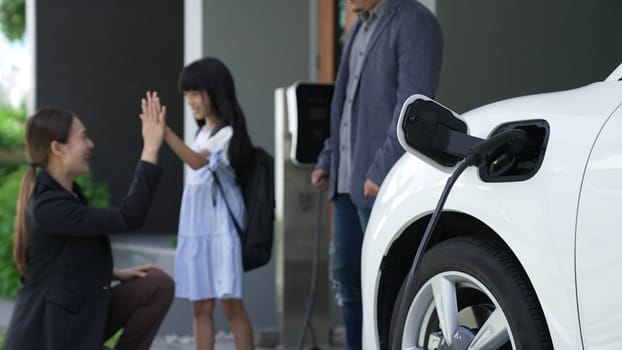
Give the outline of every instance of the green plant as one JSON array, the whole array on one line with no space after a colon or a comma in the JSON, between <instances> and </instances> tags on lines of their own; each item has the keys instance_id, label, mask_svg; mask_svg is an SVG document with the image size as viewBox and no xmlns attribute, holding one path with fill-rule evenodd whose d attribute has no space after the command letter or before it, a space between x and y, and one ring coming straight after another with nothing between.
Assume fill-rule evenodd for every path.
<instances>
[{"instance_id":1,"label":"green plant","mask_svg":"<svg viewBox=\"0 0 622 350\"><path fill-rule=\"evenodd\" d=\"M19 276L14 266L12 258L13 234L16 206L16 202L22 177L26 168L24 165L14 170L9 172L0 171L0 296L13 297L19 285ZM75 180L80 186L90 205L96 207L104 207L108 205L109 201L109 194L106 185L102 182L94 181L91 176L86 175Z\"/></svg>"},{"instance_id":2,"label":"green plant","mask_svg":"<svg viewBox=\"0 0 622 350\"><path fill-rule=\"evenodd\" d=\"M5 35L9 40L14 41L23 39L25 30L25 0L0 0L0 28Z\"/></svg>"},{"instance_id":3,"label":"green plant","mask_svg":"<svg viewBox=\"0 0 622 350\"><path fill-rule=\"evenodd\" d=\"M85 175L77 178L76 181L79 185L84 195L87 199L90 206L100 208L107 207L109 204L109 192L105 182L101 181L95 181L91 175Z\"/></svg>"},{"instance_id":4,"label":"green plant","mask_svg":"<svg viewBox=\"0 0 622 350\"><path fill-rule=\"evenodd\" d=\"M15 292L19 285L19 276L14 266L12 258L12 245L15 213L17 195L19 190L22 175L24 172L25 167L21 167L16 170L4 175L1 180L0 189L0 295L8 297L14 296Z\"/></svg>"},{"instance_id":5,"label":"green plant","mask_svg":"<svg viewBox=\"0 0 622 350\"><path fill-rule=\"evenodd\" d=\"M0 104L0 148L4 148L18 146L23 146L23 137L26 118L26 108L23 104L20 108L16 109L6 105Z\"/></svg>"},{"instance_id":6,"label":"green plant","mask_svg":"<svg viewBox=\"0 0 622 350\"><path fill-rule=\"evenodd\" d=\"M114 348L123 332L123 329L121 329L118 331L106 341L105 341L104 345L111 348Z\"/></svg>"}]
</instances>

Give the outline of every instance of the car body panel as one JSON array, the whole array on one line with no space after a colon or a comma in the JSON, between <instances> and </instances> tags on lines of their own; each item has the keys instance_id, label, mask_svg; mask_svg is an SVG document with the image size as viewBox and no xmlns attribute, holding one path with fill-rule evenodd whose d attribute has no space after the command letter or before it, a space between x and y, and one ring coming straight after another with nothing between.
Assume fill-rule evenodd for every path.
<instances>
[{"instance_id":1,"label":"car body panel","mask_svg":"<svg viewBox=\"0 0 622 350\"><path fill-rule=\"evenodd\" d=\"M607 77L606 81L617 81L622 80L622 64L621 64Z\"/></svg>"},{"instance_id":2,"label":"car body panel","mask_svg":"<svg viewBox=\"0 0 622 350\"><path fill-rule=\"evenodd\" d=\"M620 229L620 219L622 212L622 130L622 107L618 109L608 121L594 146L586 170L581 192L577 222L577 235L576 262L579 308L585 348L594 349L622 349L622 298L617 294L622 288L622 283L617 277L622 269L622 233Z\"/></svg>"},{"instance_id":3,"label":"car body panel","mask_svg":"<svg viewBox=\"0 0 622 350\"><path fill-rule=\"evenodd\" d=\"M446 202L444 210L465 213L488 225L512 250L524 268L536 291L548 324L555 347L562 349L577 349L582 347L578 316L574 266L574 236L580 186L592 145L603 125L622 100L622 82L602 82L567 91L522 97L494 103L463 114L461 118L468 124L469 134L486 139L494 129L504 123L525 120L546 120L550 127L549 141L543 163L537 174L526 181L486 183L481 180L475 168L468 168L457 181ZM422 155L414 156L407 152L395 165L383 183L375 203L365 235L362 266L363 279L364 349L379 349L376 310L381 261L391 245L411 223L432 213L448 178L455 168L441 166Z\"/></svg>"}]
</instances>

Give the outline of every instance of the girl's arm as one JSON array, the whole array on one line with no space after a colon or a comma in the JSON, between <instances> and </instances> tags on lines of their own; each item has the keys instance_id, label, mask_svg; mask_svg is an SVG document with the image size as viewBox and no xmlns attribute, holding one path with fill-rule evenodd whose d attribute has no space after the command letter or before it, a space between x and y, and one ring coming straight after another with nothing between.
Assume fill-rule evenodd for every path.
<instances>
[{"instance_id":1,"label":"girl's arm","mask_svg":"<svg viewBox=\"0 0 622 350\"><path fill-rule=\"evenodd\" d=\"M195 170L205 166L208 162L207 158L210 154L208 150L203 150L199 152L196 152L189 147L167 126L165 131L164 140L178 157L185 163Z\"/></svg>"}]
</instances>

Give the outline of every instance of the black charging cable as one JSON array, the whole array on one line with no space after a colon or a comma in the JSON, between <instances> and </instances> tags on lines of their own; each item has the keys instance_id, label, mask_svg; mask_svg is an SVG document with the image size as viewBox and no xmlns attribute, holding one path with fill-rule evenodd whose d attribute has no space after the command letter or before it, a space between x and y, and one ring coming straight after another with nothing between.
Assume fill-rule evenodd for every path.
<instances>
[{"instance_id":1,"label":"black charging cable","mask_svg":"<svg viewBox=\"0 0 622 350\"><path fill-rule=\"evenodd\" d=\"M313 255L311 279L309 293L306 300L303 327L300 334L297 349L302 350L303 349L306 337L308 331L310 331L313 345L311 350L318 350L316 334L315 333L312 322L312 315L315 303L317 292L317 287L320 253L320 240L322 229L322 205L323 199L322 192L318 191L316 226L313 243Z\"/></svg>"},{"instance_id":2,"label":"black charging cable","mask_svg":"<svg viewBox=\"0 0 622 350\"><path fill-rule=\"evenodd\" d=\"M520 129L509 129L493 136L473 146L466 155L463 162L459 164L447 181L435 209L423 235L412 264L407 279L405 291L410 291L414 282L415 271L419 264L430 240L431 234L435 229L448 196L456 181L468 167L472 166L481 167L491 163L500 156L498 150L503 148L506 152L500 155L504 156L510 153L517 153L521 151L527 141L527 136L526 132ZM398 317L399 327L403 329L407 311L409 308L406 301L411 299L405 297L401 300ZM399 349L400 345L401 339L393 339L392 345L392 349Z\"/></svg>"}]
</instances>

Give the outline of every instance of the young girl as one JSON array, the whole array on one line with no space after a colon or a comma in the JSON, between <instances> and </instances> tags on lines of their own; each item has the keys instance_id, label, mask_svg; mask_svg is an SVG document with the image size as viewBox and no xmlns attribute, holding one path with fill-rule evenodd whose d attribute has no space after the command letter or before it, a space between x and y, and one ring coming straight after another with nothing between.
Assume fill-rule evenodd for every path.
<instances>
[{"instance_id":1,"label":"young girl","mask_svg":"<svg viewBox=\"0 0 622 350\"><path fill-rule=\"evenodd\" d=\"M238 350L253 349L252 328L241 298L243 272L240 240L226 204L238 223L243 224L245 220L245 209L240 189L235 178L244 172L254 153L246 127L244 115L237 100L232 75L224 64L216 58L207 57L191 63L182 70L179 79L179 90L183 92L188 105L192 108L199 130L191 147L186 146L174 132L167 128L164 139L172 149L191 169L187 177L181 205L175 272L176 297L186 298L192 301L196 350L214 349L214 327L212 314L215 299L220 299L222 309L230 324ZM222 186L218 187L214 181L214 172Z\"/></svg>"}]
</instances>

